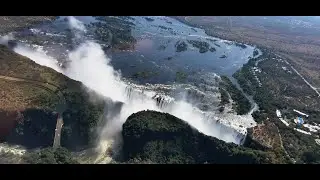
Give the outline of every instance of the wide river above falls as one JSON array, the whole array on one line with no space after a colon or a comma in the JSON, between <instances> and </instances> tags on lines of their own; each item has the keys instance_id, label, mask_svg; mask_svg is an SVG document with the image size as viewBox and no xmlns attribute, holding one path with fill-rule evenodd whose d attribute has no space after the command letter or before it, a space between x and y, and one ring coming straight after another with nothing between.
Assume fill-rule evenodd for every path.
<instances>
[{"instance_id":1,"label":"wide river above falls","mask_svg":"<svg viewBox=\"0 0 320 180\"><path fill-rule=\"evenodd\" d=\"M190 27L174 19L167 17L132 17L128 19L132 23L131 32L136 41L132 49L120 51L111 51L107 47L109 42L103 38L97 39L95 28L91 23L100 21L95 17L83 17L67 18L61 16L52 23L38 25L13 34L18 43L15 52L26 56L40 64L50 67L65 74L73 79L80 81L89 87L114 100L123 102L127 105L121 117L121 124L131 114L143 110L150 109L161 110L174 115L186 121L203 133L230 142L240 143L246 134L246 128L256 126L251 114L239 116L228 106L224 112L219 112L220 96L218 75L225 75L229 77L239 69L255 54L262 54L255 47L208 36L202 29ZM161 93L160 107L150 107L156 102L152 98ZM114 70L121 72L121 79L114 78ZM185 48L179 52L176 46L182 43ZM141 90L143 95L133 92L132 88ZM251 98L252 109L258 108ZM144 102L145 96L151 99ZM171 104L172 96L176 101ZM66 68L60 68L57 64L61 65ZM95 66L96 62L101 64ZM112 27L118 24L111 24ZM109 57L105 58L104 53ZM87 44L92 45L82 47ZM199 43L203 49L199 48Z\"/></svg>"},{"instance_id":2,"label":"wide river above falls","mask_svg":"<svg viewBox=\"0 0 320 180\"><path fill-rule=\"evenodd\" d=\"M237 43L216 38L206 35L203 29L194 28L184 24L172 18L166 17L150 17L149 21L144 17L132 17L131 21L136 25L132 27L132 34L137 40L133 50L127 51L107 52L108 56L112 59L111 63L114 68L121 71L123 77L131 79L136 75L143 75L143 78L135 76L136 83L152 83L171 84L175 82L177 73L184 76L185 83L190 83L196 80L195 76L201 74L212 73L230 76L244 64L248 61L249 57L253 57L254 47L247 45L238 46ZM50 25L40 25L23 32L23 36L20 35L22 42L33 44L39 42L47 52L53 56L66 54L66 50L72 50L71 41L67 40L68 36L67 33L69 29L68 22L64 21L65 17L61 16ZM208 51L204 53L200 53L198 48L194 47L187 41L194 40L209 43L210 47L215 48L214 52ZM187 43L187 50L180 52L176 52L175 46L178 41ZM75 18L87 24L98 21L93 17L89 17L80 16ZM37 40L30 43L29 40L34 39L27 36L37 36ZM93 38L88 36L88 39ZM98 41L103 44L100 40Z\"/></svg>"}]
</instances>

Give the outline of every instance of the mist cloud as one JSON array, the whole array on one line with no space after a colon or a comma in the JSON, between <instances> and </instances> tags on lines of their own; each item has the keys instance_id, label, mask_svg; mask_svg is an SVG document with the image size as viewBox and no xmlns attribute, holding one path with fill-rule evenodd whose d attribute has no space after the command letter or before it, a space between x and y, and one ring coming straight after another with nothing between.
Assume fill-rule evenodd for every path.
<instances>
[{"instance_id":1,"label":"mist cloud","mask_svg":"<svg viewBox=\"0 0 320 180\"><path fill-rule=\"evenodd\" d=\"M8 41L10 40L14 40L14 36L11 34L7 34L9 35L1 36L0 39L0 44L7 45L8 45Z\"/></svg>"},{"instance_id":2,"label":"mist cloud","mask_svg":"<svg viewBox=\"0 0 320 180\"><path fill-rule=\"evenodd\" d=\"M86 29L83 23L75 18L76 17L70 16L68 18L69 26L74 29L81 30L79 31L84 31L85 33Z\"/></svg>"},{"instance_id":3,"label":"mist cloud","mask_svg":"<svg viewBox=\"0 0 320 180\"><path fill-rule=\"evenodd\" d=\"M216 137L227 142L239 143L239 138L236 137L237 133L232 128L224 127L218 124L212 116L208 116L192 105L181 99L160 109L156 103L156 101L149 96L157 93L150 91L143 94L141 93L132 93L129 97L126 89L128 88L128 84L122 81L120 72L117 72L110 64L111 59L107 57L100 45L94 42L85 40L75 49L67 54L69 63L66 69L62 70L58 65L56 59L48 56L42 50L38 48L35 50L19 45L13 51L28 57L37 63L51 68L66 75L72 79L80 81L88 88L95 91L104 96L109 98L114 102L122 102L121 108L117 109L116 113L105 113L106 124L100 130L100 144L106 144L105 141L113 140L118 137L122 129L122 125L131 114L144 110L154 110L169 113L187 122L193 127L197 129L201 132L207 135ZM73 17L69 17L69 24L71 28L86 31L84 25L79 21ZM111 103L107 109L109 108L108 112L115 111L111 108L115 105ZM106 151L103 147L100 151Z\"/></svg>"},{"instance_id":4,"label":"mist cloud","mask_svg":"<svg viewBox=\"0 0 320 180\"><path fill-rule=\"evenodd\" d=\"M14 48L14 50L15 52L22 55L27 57L34 61L38 64L49 67L53 69L58 72L62 72L61 68L59 67L58 62L55 58L49 56L40 48L31 49L31 48L25 46L19 45Z\"/></svg>"}]
</instances>

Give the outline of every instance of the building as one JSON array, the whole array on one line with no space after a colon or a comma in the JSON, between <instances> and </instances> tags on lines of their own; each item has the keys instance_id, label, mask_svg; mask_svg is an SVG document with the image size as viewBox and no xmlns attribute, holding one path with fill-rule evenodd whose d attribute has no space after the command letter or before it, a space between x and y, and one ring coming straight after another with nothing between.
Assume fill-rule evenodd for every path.
<instances>
[{"instance_id":1,"label":"building","mask_svg":"<svg viewBox=\"0 0 320 180\"><path fill-rule=\"evenodd\" d=\"M281 117L281 113L280 110L277 109L276 112L277 117Z\"/></svg>"},{"instance_id":2,"label":"building","mask_svg":"<svg viewBox=\"0 0 320 180\"><path fill-rule=\"evenodd\" d=\"M305 122L304 121L301 117L296 117L298 118L294 119L294 122L297 124L301 125Z\"/></svg>"},{"instance_id":3,"label":"building","mask_svg":"<svg viewBox=\"0 0 320 180\"><path fill-rule=\"evenodd\" d=\"M293 111L308 118L310 116L302 112L295 109Z\"/></svg>"}]
</instances>

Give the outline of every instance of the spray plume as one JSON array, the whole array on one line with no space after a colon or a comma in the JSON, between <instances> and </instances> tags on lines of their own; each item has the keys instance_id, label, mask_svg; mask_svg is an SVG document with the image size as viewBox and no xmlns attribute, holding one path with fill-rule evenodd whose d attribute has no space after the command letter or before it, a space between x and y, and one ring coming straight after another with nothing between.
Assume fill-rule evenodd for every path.
<instances>
[{"instance_id":1,"label":"spray plume","mask_svg":"<svg viewBox=\"0 0 320 180\"><path fill-rule=\"evenodd\" d=\"M1 36L0 39L0 44L7 45L9 44L7 43L11 40L14 40L14 38L12 34L7 34L9 35Z\"/></svg>"},{"instance_id":2,"label":"spray plume","mask_svg":"<svg viewBox=\"0 0 320 180\"><path fill-rule=\"evenodd\" d=\"M48 56L42 51L38 49L34 50L18 45L14 50L15 52L28 57L39 64L50 67L59 72L63 73L72 79L80 81L87 87L115 101L123 103L117 114L113 112L111 117L110 113L105 113L106 123L99 133L101 138L99 147L102 152L106 150L105 143L109 145L110 140L117 138L121 131L122 125L131 114L143 110L155 110L169 113L188 122L192 126L201 132L207 135L216 137L227 142L239 143L239 138L236 137L235 131L231 128L222 127L211 117L206 116L195 107L183 100L176 101L163 108L159 108L155 100L140 93L135 93L129 97L126 90L128 84L122 81L120 72L115 71L113 67L110 64L110 60L105 54L100 45L92 41L88 41L86 40L75 49L68 54L69 66L63 70L57 65L57 61L53 58ZM86 32L85 26L79 21L73 17L68 17L70 28L82 31L82 34Z\"/></svg>"},{"instance_id":3,"label":"spray plume","mask_svg":"<svg viewBox=\"0 0 320 180\"><path fill-rule=\"evenodd\" d=\"M86 32L86 29L83 23L72 16L69 16L68 18L69 26L74 29L81 31Z\"/></svg>"}]
</instances>

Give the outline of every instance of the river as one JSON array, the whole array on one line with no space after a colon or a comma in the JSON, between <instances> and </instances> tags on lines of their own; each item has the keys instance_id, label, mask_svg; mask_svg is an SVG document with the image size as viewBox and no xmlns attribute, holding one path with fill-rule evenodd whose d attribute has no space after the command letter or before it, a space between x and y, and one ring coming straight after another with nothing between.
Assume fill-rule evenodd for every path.
<instances>
[{"instance_id":1,"label":"river","mask_svg":"<svg viewBox=\"0 0 320 180\"><path fill-rule=\"evenodd\" d=\"M228 126L243 132L247 127L251 127L255 125L251 115L239 116L234 113L216 114L218 109L219 99L218 87L219 79L219 75L226 75L230 77L235 72L252 57L255 47L247 45L240 45L234 42L224 40L206 35L203 29L195 28L186 25L174 19L167 17L131 17L131 21L134 25L131 30L133 36L137 41L132 50L118 51L113 52L106 49L104 53L111 59L110 64L117 71L121 72L121 76L127 84L131 84L135 88L141 87L155 91L164 93L177 99L183 99L188 103L206 113L203 117L207 117L205 121L223 119L219 121ZM19 46L25 46L52 57L61 65L67 61L71 51L77 48L79 44L85 41L92 41L103 47L110 42L99 39L95 39L93 29L87 28L90 23L100 21L94 17L75 17L78 21L66 20L66 17L61 16L55 22L48 24L43 24L15 33L14 35L18 41ZM201 42L206 42L208 45L216 50L201 53L198 48L194 47L191 42L195 40ZM177 52L175 46L178 41L183 41L188 45L185 51ZM72 26L80 31L70 34L70 23L74 23ZM33 56L17 49L15 51L32 59ZM187 109L175 110L179 118L179 112ZM42 64L50 67L57 66L50 64ZM142 75L145 77L134 77L135 74ZM177 80L177 76L183 76L182 80ZM203 127L209 132L211 128ZM200 117L200 115L197 110L197 117ZM179 105L178 109L185 106ZM258 106L253 106L254 111ZM254 103L252 99L249 100ZM237 143L232 140L228 140Z\"/></svg>"}]
</instances>

